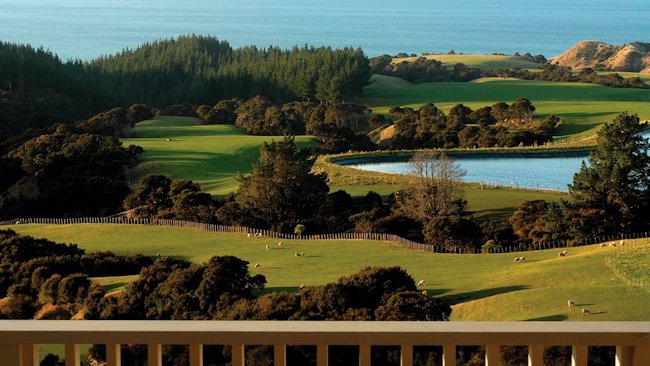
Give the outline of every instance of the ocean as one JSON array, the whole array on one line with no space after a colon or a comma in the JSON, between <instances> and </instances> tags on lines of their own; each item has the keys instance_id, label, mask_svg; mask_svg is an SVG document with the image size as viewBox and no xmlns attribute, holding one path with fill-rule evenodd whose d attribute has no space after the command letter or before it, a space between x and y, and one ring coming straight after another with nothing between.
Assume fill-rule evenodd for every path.
<instances>
[{"instance_id":1,"label":"ocean","mask_svg":"<svg viewBox=\"0 0 650 366\"><path fill-rule=\"evenodd\" d=\"M59 55L63 59L78 58L86 60L136 47L141 43L186 34L212 35L229 41L233 46L256 45L260 46L327 45L335 47L349 46L360 47L370 56L385 54L457 51L467 53L522 53L543 54L547 57L557 55L580 40L591 39L617 44L635 41L650 41L650 3L646 0L386 0L183 0L0 0L0 40L42 46Z\"/></svg>"}]
</instances>

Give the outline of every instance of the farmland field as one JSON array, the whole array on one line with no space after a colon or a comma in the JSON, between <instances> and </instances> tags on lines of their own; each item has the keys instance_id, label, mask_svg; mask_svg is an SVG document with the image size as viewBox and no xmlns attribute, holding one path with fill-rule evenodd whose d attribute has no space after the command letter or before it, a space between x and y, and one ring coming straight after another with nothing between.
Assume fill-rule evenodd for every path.
<instances>
[{"instance_id":1,"label":"farmland field","mask_svg":"<svg viewBox=\"0 0 650 366\"><path fill-rule=\"evenodd\" d=\"M470 54L457 54L453 55L445 54L432 54L421 56L430 59L434 59L443 63L443 65L452 66L458 63L462 63L468 66L483 69L517 68L528 69L538 68L540 64L524 59L521 57L509 55L492 55ZM418 58L416 57L409 57L405 58L393 58L393 62L396 63L406 61L411 62Z\"/></svg>"},{"instance_id":2,"label":"farmland field","mask_svg":"<svg viewBox=\"0 0 650 366\"><path fill-rule=\"evenodd\" d=\"M265 238L248 238L244 235L206 232L195 229L125 225L105 225L81 224L77 225L19 225L10 227L20 233L61 242L74 242L88 251L110 250L120 254L142 254L154 256L158 253L181 257L198 263L205 262L213 255L233 255L251 262L251 272L267 276L267 291L296 291L300 283L310 286L323 284L353 273L367 266L402 266L417 281L423 279L428 283L422 288L454 305L452 320L650 320L646 307L650 300L650 291L627 285L604 264L604 257L615 249L595 246L569 248L569 257L557 257L558 250L549 250L510 254L470 255L435 254L410 250L391 243L374 241L316 241L284 240L284 247L275 246L276 240ZM512 263L512 257L525 254L527 263ZM586 318L580 314L580 307L588 307L594 314ZM567 299L576 300L577 308L567 308ZM305 251L306 257L297 258L292 254L297 251ZM123 279L112 279L104 283L123 282ZM270 251L263 248L266 244L273 244ZM254 262L262 265L257 269L252 268Z\"/></svg>"},{"instance_id":3,"label":"farmland field","mask_svg":"<svg viewBox=\"0 0 650 366\"><path fill-rule=\"evenodd\" d=\"M367 104L376 113L386 114L392 106L407 106L416 108L431 101L446 112L455 104L462 103L474 109L501 101L511 102L519 97L525 97L531 100L537 109L535 113L541 116L555 114L565 121L558 131L558 137L573 137L583 134L593 134L600 123L611 121L618 114L626 111L639 114L642 119L650 119L650 89L633 89L611 88L593 84L548 82L493 78L481 79L469 83L445 82L414 84L407 83L400 79L386 76L373 75L372 84L366 87L362 96L357 102Z\"/></svg>"}]
</instances>

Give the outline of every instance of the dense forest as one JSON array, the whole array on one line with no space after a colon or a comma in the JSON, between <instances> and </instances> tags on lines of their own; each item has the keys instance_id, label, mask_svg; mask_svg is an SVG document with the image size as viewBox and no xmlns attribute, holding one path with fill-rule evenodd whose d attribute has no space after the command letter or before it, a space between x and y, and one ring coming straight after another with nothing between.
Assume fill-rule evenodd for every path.
<instances>
[{"instance_id":1,"label":"dense forest","mask_svg":"<svg viewBox=\"0 0 650 366\"><path fill-rule=\"evenodd\" d=\"M367 58L360 49L334 49L327 47L295 47L291 49L246 47L234 49L226 42L212 37L196 36L183 36L178 38L145 44L134 50L125 50L121 53L87 62L72 60L64 62L51 52L22 45L0 42L0 142L31 128L43 128L58 122L71 122L87 115L118 106L126 106L142 103L157 107L186 103L200 105L234 97L246 99L260 94L274 101L314 100L330 103L347 100L360 93L371 77Z\"/></svg>"}]
</instances>

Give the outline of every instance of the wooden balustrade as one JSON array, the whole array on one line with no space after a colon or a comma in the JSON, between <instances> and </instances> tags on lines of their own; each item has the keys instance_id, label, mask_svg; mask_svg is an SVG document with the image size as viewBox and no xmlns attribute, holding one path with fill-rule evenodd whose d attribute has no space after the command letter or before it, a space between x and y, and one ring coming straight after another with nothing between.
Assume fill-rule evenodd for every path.
<instances>
[{"instance_id":1,"label":"wooden balustrade","mask_svg":"<svg viewBox=\"0 0 650 366\"><path fill-rule=\"evenodd\" d=\"M544 347L554 345L569 345L573 347L572 366L587 366L588 346L616 346L616 366L650 366L650 322L366 322L302 321L60 321L0 320L0 358L2 366L38 366L37 344L65 344L65 366L79 366L79 344L106 344L107 366L120 366L120 344L145 344L148 348L148 366L161 366L161 344L189 344L190 366L201 366L203 362L203 344L232 345L232 366L244 366L246 345L273 345L275 365L286 365L286 345L316 345L318 366L327 366L329 345L359 345L359 366L371 365L371 346L401 346L401 366L411 366L413 362L413 347L437 345L443 348L442 365L456 366L456 346L483 345L486 350L485 360L487 366L498 365L500 361L499 350L502 345L528 345L529 366L543 365Z\"/></svg>"}]
</instances>

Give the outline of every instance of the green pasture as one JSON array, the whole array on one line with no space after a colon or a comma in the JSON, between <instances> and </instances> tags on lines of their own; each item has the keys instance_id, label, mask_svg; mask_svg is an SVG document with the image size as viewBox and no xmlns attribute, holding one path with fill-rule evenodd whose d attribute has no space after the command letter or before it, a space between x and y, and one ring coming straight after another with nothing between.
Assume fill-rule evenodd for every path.
<instances>
[{"instance_id":1,"label":"green pasture","mask_svg":"<svg viewBox=\"0 0 650 366\"><path fill-rule=\"evenodd\" d=\"M515 68L532 69L540 67L540 64L524 59L518 56L504 55L458 54L454 55L442 54L433 54L421 56L430 59L434 59L441 62L445 65L450 66L460 63L465 64L466 66L478 68L487 70L488 69ZM411 62L418 58L416 57L409 57L405 58L393 58L393 62L397 63L405 61Z\"/></svg>"},{"instance_id":2,"label":"green pasture","mask_svg":"<svg viewBox=\"0 0 650 366\"><path fill-rule=\"evenodd\" d=\"M135 171L134 184L142 176L150 173L163 174L173 179L190 179L201 184L202 189L214 195L223 195L236 190L237 184L234 178L240 170L243 174L250 171L250 164L256 161L260 145L264 142L278 141L283 138L279 136L253 136L244 134L240 129L230 125L201 125L197 119L184 117L163 117L157 119L140 122L132 131L132 137L123 139L124 145L134 144L143 147L145 151L142 161ZM307 136L297 136L296 143L304 146L317 143L314 138Z\"/></svg>"},{"instance_id":3,"label":"green pasture","mask_svg":"<svg viewBox=\"0 0 650 366\"><path fill-rule=\"evenodd\" d=\"M376 113L387 114L391 106L407 106L416 108L431 101L446 112L455 104L462 103L474 108L490 105L499 101L511 102L520 97L525 97L531 100L537 109L535 113L540 116L555 114L566 122L559 128L558 137L571 137L594 133L598 125L610 121L621 112L638 113L642 119L650 119L650 89L633 89L611 88L593 84L548 82L493 78L483 79L468 83L450 82L411 84L397 78L378 75L373 75L371 84L365 88L363 95L357 102L366 104Z\"/></svg>"},{"instance_id":4,"label":"green pasture","mask_svg":"<svg viewBox=\"0 0 650 366\"><path fill-rule=\"evenodd\" d=\"M129 225L78 224L74 225L18 225L11 228L22 234L46 238L59 242L72 242L89 251L109 250L121 254L167 255L180 257L200 263L215 255L234 255L250 262L250 271L267 277L267 291L296 291L301 284L309 286L320 285L353 273L367 266L402 266L416 281L425 280L427 285L421 288L453 304L452 320L650 320L646 305L650 302L650 291L627 285L605 265L604 257L617 249L594 246L569 248L569 257L558 257L558 249L522 253L470 255L436 254L411 250L392 243L375 241L317 241L283 240L284 246L277 246L277 239L249 238L242 234L214 233L194 229ZM582 307L590 308L592 315L583 317L579 312ZM526 263L513 263L513 258L522 255L526 257ZM577 303L575 308L567 308L569 298ZM294 252L306 252L306 257L295 257ZM255 263L261 264L257 270L252 267ZM272 245L270 250L265 249L266 244Z\"/></svg>"}]
</instances>

